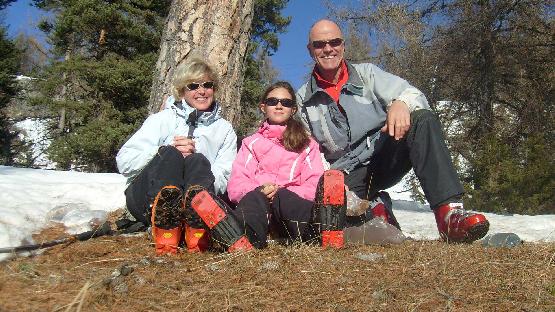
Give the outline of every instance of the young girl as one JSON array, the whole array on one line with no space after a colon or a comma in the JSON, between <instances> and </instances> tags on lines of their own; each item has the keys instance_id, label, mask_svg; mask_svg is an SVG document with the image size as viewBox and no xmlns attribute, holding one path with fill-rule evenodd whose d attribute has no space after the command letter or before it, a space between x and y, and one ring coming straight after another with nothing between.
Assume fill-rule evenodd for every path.
<instances>
[{"instance_id":1,"label":"young girl","mask_svg":"<svg viewBox=\"0 0 555 312\"><path fill-rule=\"evenodd\" d=\"M328 171L321 180L324 170L318 144L311 138L301 123L293 116L298 111L293 89L289 83L280 81L270 86L265 92L259 105L265 117L257 132L242 141L242 145L234 162L227 190L230 200L238 205L232 214L255 233L250 238L252 244L259 249L266 246L270 222L274 226L281 237L306 241L318 237L318 228L312 223L321 223L323 246L329 245L338 247L342 246L342 232L345 214L343 176L339 171ZM319 195L316 206L314 200L318 186Z\"/></svg>"}]
</instances>

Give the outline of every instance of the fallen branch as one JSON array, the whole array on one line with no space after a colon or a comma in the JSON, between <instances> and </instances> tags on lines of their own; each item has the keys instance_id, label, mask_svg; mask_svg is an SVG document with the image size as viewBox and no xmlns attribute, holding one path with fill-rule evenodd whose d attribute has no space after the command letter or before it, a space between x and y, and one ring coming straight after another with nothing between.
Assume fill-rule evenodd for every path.
<instances>
[{"instance_id":1,"label":"fallen branch","mask_svg":"<svg viewBox=\"0 0 555 312\"><path fill-rule=\"evenodd\" d=\"M104 222L103 224L92 230L77 234L67 237L50 241L45 242L38 244L32 244L13 247L0 248L0 253L14 253L26 251L30 251L44 248L51 247L56 245L78 241L85 241L92 238L97 237L113 234L110 224L108 222Z\"/></svg>"}]
</instances>

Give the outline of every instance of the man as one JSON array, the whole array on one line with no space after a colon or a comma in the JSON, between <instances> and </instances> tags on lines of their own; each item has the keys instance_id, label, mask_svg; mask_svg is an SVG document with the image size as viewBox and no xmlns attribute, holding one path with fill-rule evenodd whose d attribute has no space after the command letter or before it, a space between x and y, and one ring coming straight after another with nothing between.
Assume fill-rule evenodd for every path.
<instances>
[{"instance_id":1,"label":"man","mask_svg":"<svg viewBox=\"0 0 555 312\"><path fill-rule=\"evenodd\" d=\"M485 236L490 225L482 214L471 213L462 209L461 200L463 189L451 161L439 121L431 111L424 95L405 80L382 70L372 64L350 64L344 60L345 47L342 33L338 25L329 20L320 20L311 28L307 48L315 63L311 78L297 92L301 118L321 146L325 157L333 169L343 170L345 177L345 184L362 199L374 198L379 191L395 185L413 167L435 216L441 239L451 242L471 242ZM373 215L396 223L391 211L380 205L381 209L373 209Z\"/></svg>"}]
</instances>

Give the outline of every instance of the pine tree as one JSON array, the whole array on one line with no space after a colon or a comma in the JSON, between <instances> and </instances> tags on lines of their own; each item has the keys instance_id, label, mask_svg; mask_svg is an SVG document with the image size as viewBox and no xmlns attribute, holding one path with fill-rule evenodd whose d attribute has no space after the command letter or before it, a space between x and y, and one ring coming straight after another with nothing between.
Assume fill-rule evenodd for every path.
<instances>
[{"instance_id":1,"label":"pine tree","mask_svg":"<svg viewBox=\"0 0 555 312\"><path fill-rule=\"evenodd\" d=\"M32 100L39 105L47 105L53 113L58 114L58 128L48 152L50 158L62 169L73 169L97 172L116 171L114 156L127 137L137 128L146 116L150 85L152 80L152 69L156 61L164 19L168 12L170 1L124 0L111 1L93 0L71 0L67 1L45 0L34 0L38 7L55 13L54 22L44 21L39 27L47 33L55 56L51 66L46 69L39 85L43 96Z\"/></svg>"},{"instance_id":2,"label":"pine tree","mask_svg":"<svg viewBox=\"0 0 555 312\"><path fill-rule=\"evenodd\" d=\"M12 41L7 38L7 32L4 27L0 27L0 55L3 55L0 59L0 164L11 165L13 156L11 150L12 141L14 140L14 134L10 133L9 128L9 122L5 116L4 109L10 100L17 92L17 88L15 78L18 68L20 55ZM6 6L6 1L0 3L0 9Z\"/></svg>"},{"instance_id":3,"label":"pine tree","mask_svg":"<svg viewBox=\"0 0 555 312\"><path fill-rule=\"evenodd\" d=\"M2 10L6 8L7 6L13 2L17 1L15 0L0 0L0 10Z\"/></svg>"}]
</instances>

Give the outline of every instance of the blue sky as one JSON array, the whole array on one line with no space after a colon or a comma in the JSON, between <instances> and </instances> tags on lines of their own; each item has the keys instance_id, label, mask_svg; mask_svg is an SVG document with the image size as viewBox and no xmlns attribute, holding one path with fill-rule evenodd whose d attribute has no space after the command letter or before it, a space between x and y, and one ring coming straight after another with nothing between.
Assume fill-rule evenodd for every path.
<instances>
[{"instance_id":1,"label":"blue sky","mask_svg":"<svg viewBox=\"0 0 555 312\"><path fill-rule=\"evenodd\" d=\"M308 31L311 25L318 20L327 16L327 11L322 0L290 0L288 6L283 10L283 15L292 17L292 21L288 28L287 33L280 35L280 45L278 50L272 57L273 66L278 70L280 74L279 79L286 80L292 83L295 88L299 88L310 69L311 60L306 49ZM10 36L15 37L20 31L40 38L44 38L43 34L35 27L40 20L41 11L30 5L31 0L18 0L7 8L3 13L4 17L3 20L4 24L8 26Z\"/></svg>"},{"instance_id":2,"label":"blue sky","mask_svg":"<svg viewBox=\"0 0 555 312\"><path fill-rule=\"evenodd\" d=\"M321 0L290 0L288 6L283 10L283 15L292 17L291 25L289 25L287 33L280 35L280 45L278 50L272 57L273 66L280 72L280 79L287 80L292 83L295 88L300 87L304 81L308 72L312 70L312 61L306 48L309 28L318 20L327 16L327 10Z\"/></svg>"},{"instance_id":3,"label":"blue sky","mask_svg":"<svg viewBox=\"0 0 555 312\"><path fill-rule=\"evenodd\" d=\"M2 21L4 25L8 26L9 35L13 37L22 32L29 35L40 37L44 35L37 29L37 25L44 12L30 5L31 1L29 0L19 0L10 5L3 13L3 19Z\"/></svg>"}]
</instances>

